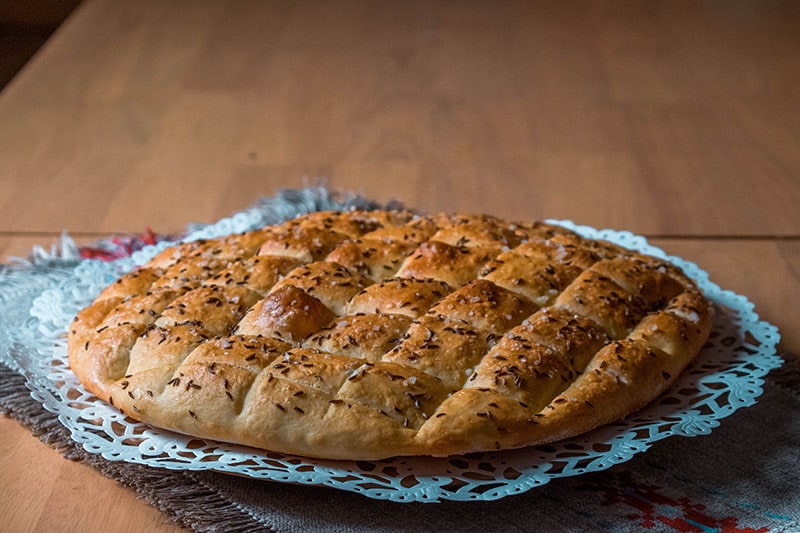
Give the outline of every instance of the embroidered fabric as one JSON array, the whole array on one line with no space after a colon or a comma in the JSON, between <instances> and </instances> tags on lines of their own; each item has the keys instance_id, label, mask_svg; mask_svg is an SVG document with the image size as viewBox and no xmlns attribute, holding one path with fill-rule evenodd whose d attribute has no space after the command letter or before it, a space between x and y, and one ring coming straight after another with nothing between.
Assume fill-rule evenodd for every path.
<instances>
[{"instance_id":1,"label":"embroidered fabric","mask_svg":"<svg viewBox=\"0 0 800 533\"><path fill-rule=\"evenodd\" d=\"M17 306L16 324L7 341L13 364L23 371L33 395L46 409L59 415L59 420L86 450L108 459L176 470L212 470L274 481L326 486L359 493L371 498L397 501L492 500L527 491L555 478L602 470L628 460L665 437L706 435L739 408L754 404L762 392L763 376L783 362L775 352L779 336L776 327L759 320L747 298L719 287L696 265L651 246L644 238L625 231L600 230L566 221L553 221L591 238L603 239L674 262L696 281L715 306L716 314L711 338L697 359L682 375L674 387L643 410L619 422L581 436L547 446L447 458L401 457L378 461L329 461L290 456L180 435L132 420L85 391L71 372L67 363L66 331L75 314L94 299L101 290L123 272L145 262L170 243L147 247L127 258L111 262L84 260L73 269L60 269L50 284L31 303L30 317L20 318ZM262 209L253 209L191 232L187 240L213 237L243 231L268 223ZM12 317L15 300L0 296L0 315ZM16 282L17 292L26 290L22 275ZM43 282L38 285L26 294L37 294Z\"/></svg>"}]
</instances>

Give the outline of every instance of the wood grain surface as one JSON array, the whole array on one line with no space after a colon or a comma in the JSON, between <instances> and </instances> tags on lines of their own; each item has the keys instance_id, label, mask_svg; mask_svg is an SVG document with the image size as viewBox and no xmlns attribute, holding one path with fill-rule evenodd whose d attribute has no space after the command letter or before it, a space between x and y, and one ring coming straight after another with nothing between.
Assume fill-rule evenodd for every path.
<instances>
[{"instance_id":1,"label":"wood grain surface","mask_svg":"<svg viewBox=\"0 0 800 533\"><path fill-rule=\"evenodd\" d=\"M505 3L501 5L351 2L280 2L106 1L85 2L0 98L0 229L7 231L137 231L145 224L171 232L191 221L211 221L250 204L256 197L315 178L383 200L395 198L425 210L485 211L514 218L570 218L596 226L622 227L644 234L800 234L800 119L799 4L765 2Z\"/></svg>"},{"instance_id":2,"label":"wood grain surface","mask_svg":"<svg viewBox=\"0 0 800 533\"><path fill-rule=\"evenodd\" d=\"M698 263L721 286L749 296L759 314L782 330L781 350L800 353L796 303L800 298L800 3L775 1L647 2L267 2L86 0L0 95L0 259L27 255L33 245L51 246L65 229L86 242L118 232L180 232L190 222L212 222L281 189L317 183L361 193L380 202L395 199L423 211L481 211L513 219L557 218L648 235L667 251ZM91 468L65 460L11 419L0 418L0 483L7 490L0 502L0 523L14 531L171 531L164 516Z\"/></svg>"}]
</instances>

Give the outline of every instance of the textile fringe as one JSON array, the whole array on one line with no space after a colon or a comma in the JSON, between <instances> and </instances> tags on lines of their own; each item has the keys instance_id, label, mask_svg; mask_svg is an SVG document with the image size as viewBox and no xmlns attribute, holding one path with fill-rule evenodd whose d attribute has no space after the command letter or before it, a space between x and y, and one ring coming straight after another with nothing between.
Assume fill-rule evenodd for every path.
<instances>
[{"instance_id":1,"label":"textile fringe","mask_svg":"<svg viewBox=\"0 0 800 533\"><path fill-rule=\"evenodd\" d=\"M108 461L98 455L88 453L70 438L69 432L58 420L56 415L47 411L31 397L23 376L7 366L0 358L0 413L10 416L31 430L34 436L58 451L67 459L85 462L106 476L135 491L139 497L160 511L174 524L201 532L270 532L275 531L233 501L223 496L205 483L192 471L170 471L124 462ZM304 214L322 210L402 208L401 204L394 202L382 205L352 193L332 191L323 186L314 186L301 189L287 189L279 191L272 197L261 199L247 211L259 215L262 225L274 224ZM6 276L36 268L51 269L56 275L59 269L68 269L74 266L81 255L80 250L65 232L59 244L47 249L35 247L28 259L17 258L7 269ZM187 234L201 229L207 225L189 225Z\"/></svg>"},{"instance_id":2,"label":"textile fringe","mask_svg":"<svg viewBox=\"0 0 800 533\"><path fill-rule=\"evenodd\" d=\"M70 439L69 431L59 423L56 415L45 410L30 395L24 377L0 363L0 413L11 417L31 430L32 434L70 460L85 462L106 477L113 479L125 487L135 490L139 497L164 514L171 523L200 532L219 533L259 532L272 533L275 531L264 525L235 503L209 487L190 472L180 472L164 471L140 465L105 460L101 456L88 453Z\"/></svg>"},{"instance_id":3,"label":"textile fringe","mask_svg":"<svg viewBox=\"0 0 800 533\"><path fill-rule=\"evenodd\" d=\"M392 201L387 204L383 204L367 199L360 195L351 192L331 190L323 186L314 186L301 189L281 189L273 196L260 198L253 207L249 208L245 212L259 214L261 226L276 224L295 217L318 211L356 209L372 210L381 208L390 209L400 209L404 207L400 202ZM202 229L205 225L192 224L188 226L188 233Z\"/></svg>"},{"instance_id":4,"label":"textile fringe","mask_svg":"<svg viewBox=\"0 0 800 533\"><path fill-rule=\"evenodd\" d=\"M124 462L107 461L98 455L88 453L71 440L68 430L59 423L56 415L45 410L30 395L23 377L1 362L5 345L0 337L0 413L10 416L30 429L33 434L71 460L86 462L102 474L137 492L138 497L162 512L167 520L177 525L202 532L275 532L277 525L265 522L270 518L255 516L245 507L225 496L204 480L208 475L190 471L172 471ZM281 190L274 197L262 199L247 212L257 214L263 225L275 223L298 215L321 210L354 208L374 209L382 206L353 194L332 192L323 187L310 187L300 190ZM60 245L47 250L36 248L28 260L20 260L10 267L0 266L0 270L8 282L0 294L0 302L33 298L36 287L21 292L13 277L35 268L46 269L56 277L61 269L67 269L77 263L80 252L68 235L64 234ZM796 394L800 391L800 359L794 354L782 354L787 364L769 374L767 381L789 390ZM3 317L10 323L16 323L18 316ZM189 232L206 227L200 224L188 228ZM400 204L390 203L387 208L400 208ZM784 531L792 530L797 524L793 522ZM42 277L30 278L34 281L44 283Z\"/></svg>"},{"instance_id":5,"label":"textile fringe","mask_svg":"<svg viewBox=\"0 0 800 533\"><path fill-rule=\"evenodd\" d=\"M70 459L76 459L71 456L74 448L67 431L58 421L56 416L42 408L40 404L31 397L29 390L26 386L24 377L0 363L0 413L13 418L30 429L32 434Z\"/></svg>"},{"instance_id":6,"label":"textile fringe","mask_svg":"<svg viewBox=\"0 0 800 533\"><path fill-rule=\"evenodd\" d=\"M348 191L335 191L319 185L300 189L281 189L274 196L261 198L243 213L254 214L260 219L257 226L263 226L280 223L291 218L318 211L357 209L372 210L381 208L390 209L404 209L403 204L393 200L384 205ZM66 231L62 232L59 241L50 245L49 250L42 246L34 246L27 258L9 257L9 264L15 267L49 266L70 265L81 259L94 258L105 260L113 260L128 256L145 245L164 240L180 239L182 235L167 235L155 234L149 228L144 236L129 235L99 240L91 246L79 247ZM205 229L209 224L192 223L188 225L183 236ZM0 264L0 271L5 267Z\"/></svg>"}]
</instances>

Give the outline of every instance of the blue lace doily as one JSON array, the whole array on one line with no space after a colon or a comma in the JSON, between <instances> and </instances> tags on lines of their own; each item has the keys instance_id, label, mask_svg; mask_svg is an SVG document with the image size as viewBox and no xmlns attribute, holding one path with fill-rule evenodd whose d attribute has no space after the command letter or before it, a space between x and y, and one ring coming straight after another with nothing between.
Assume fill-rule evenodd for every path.
<instances>
[{"instance_id":1,"label":"blue lace doily","mask_svg":"<svg viewBox=\"0 0 800 533\"><path fill-rule=\"evenodd\" d=\"M560 477L602 470L628 460L665 437L706 435L737 409L754 404L762 392L763 377L783 362L775 352L779 336L776 327L759 320L747 298L719 288L699 267L682 259L668 256L641 237L627 232L600 230L563 221L552 221L592 238L605 240L674 262L695 280L715 306L715 319L710 339L697 359L680 377L673 387L643 410L619 422L552 445L448 458L402 457L378 461L326 461L290 456L190 437L155 428L133 420L86 392L71 372L67 362L66 331L75 314L94 300L98 293L121 273L145 262L167 244L148 248L117 262L83 261L70 271L60 271L55 285L45 289L33 302L31 316L11 334L13 362L24 372L34 397L55 414L84 448L109 460L125 461L170 469L212 470L274 481L327 486L363 494L368 497L398 501L492 500L526 491ZM193 233L188 239L206 238L247 230L264 223L261 215L245 212Z\"/></svg>"}]
</instances>

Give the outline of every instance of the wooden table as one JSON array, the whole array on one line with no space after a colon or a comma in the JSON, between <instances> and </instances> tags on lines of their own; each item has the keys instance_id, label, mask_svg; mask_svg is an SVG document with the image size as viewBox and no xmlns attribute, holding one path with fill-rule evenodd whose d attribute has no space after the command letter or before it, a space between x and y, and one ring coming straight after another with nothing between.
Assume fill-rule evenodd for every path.
<instances>
[{"instance_id":1,"label":"wooden table","mask_svg":"<svg viewBox=\"0 0 800 533\"><path fill-rule=\"evenodd\" d=\"M424 211L481 211L513 219L558 218L645 234L665 250L699 263L721 286L749 296L761 316L781 328L783 351L800 352L800 86L800 4L784 2L456 3L229 2L92 0L85 2L0 96L0 256L25 255L34 244L50 245L64 228L84 241L119 232L178 232L191 222L216 220L282 188L320 182L383 201L396 199ZM0 418L0 484L6 489L0 504L0 522L18 531L138 529L167 531L174 529L161 514L91 468L65 460L10 419Z\"/></svg>"}]
</instances>

